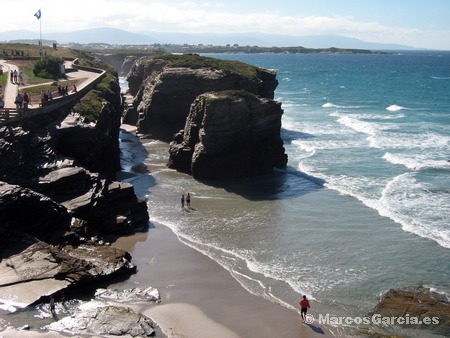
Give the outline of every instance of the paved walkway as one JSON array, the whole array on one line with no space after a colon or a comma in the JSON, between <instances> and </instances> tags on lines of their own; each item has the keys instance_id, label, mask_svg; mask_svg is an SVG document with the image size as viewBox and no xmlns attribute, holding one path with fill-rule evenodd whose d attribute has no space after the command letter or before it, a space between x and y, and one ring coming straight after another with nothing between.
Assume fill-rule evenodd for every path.
<instances>
[{"instance_id":1,"label":"paved walkway","mask_svg":"<svg viewBox=\"0 0 450 338\"><path fill-rule=\"evenodd\" d=\"M21 85L15 84L10 82L9 76L11 71L17 70L19 73L19 68L5 60L0 60L0 64L2 67L4 74L8 76L7 82L4 91L5 108L15 108L16 106L14 103L16 97L20 89L21 93L26 92L27 85ZM100 74L94 72L82 70L77 70L77 71L66 73L66 80L71 81L78 82L77 87L78 91L84 87L96 79ZM73 69L73 61L65 61L64 63L66 70ZM31 109L38 107L40 101L32 100L32 101L29 107ZM72 88L69 88L69 93L71 92ZM35 84L34 86L43 84Z\"/></svg>"},{"instance_id":2,"label":"paved walkway","mask_svg":"<svg viewBox=\"0 0 450 338\"><path fill-rule=\"evenodd\" d=\"M19 71L17 66L10 64L6 61L4 60L0 60L0 65L2 66L3 74L7 75L7 80L6 85L3 91L3 95L5 103L5 108L15 108L15 106L14 102L18 92L18 86L12 83L10 83L10 71L14 71L15 70Z\"/></svg>"}]
</instances>

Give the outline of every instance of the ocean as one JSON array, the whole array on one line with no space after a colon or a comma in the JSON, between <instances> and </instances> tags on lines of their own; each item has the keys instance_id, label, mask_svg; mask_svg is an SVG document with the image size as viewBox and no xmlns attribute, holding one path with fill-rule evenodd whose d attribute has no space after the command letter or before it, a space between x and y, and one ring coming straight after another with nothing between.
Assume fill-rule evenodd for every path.
<instances>
[{"instance_id":1,"label":"ocean","mask_svg":"<svg viewBox=\"0 0 450 338\"><path fill-rule=\"evenodd\" d=\"M128 141L122 160L123 169L131 170L134 164L143 162L149 171L131 180L138 194L147 198L151 221L163 224L171 228L183 242L217 261L250 292L293 309L298 309L298 299L304 294L313 300L316 312L342 316L364 316L374 307L382 294L392 288L413 288L424 285L450 301L450 52L417 51L382 55L268 54L215 54L206 56L237 60L276 71L279 84L274 95L284 110L281 133L289 159L287 168L275 170L273 174L259 177L215 182L201 182L167 168L168 144L154 140L140 140L131 134L121 133L122 142ZM179 197L189 192L192 196L191 208L182 210Z\"/></svg>"}]
</instances>

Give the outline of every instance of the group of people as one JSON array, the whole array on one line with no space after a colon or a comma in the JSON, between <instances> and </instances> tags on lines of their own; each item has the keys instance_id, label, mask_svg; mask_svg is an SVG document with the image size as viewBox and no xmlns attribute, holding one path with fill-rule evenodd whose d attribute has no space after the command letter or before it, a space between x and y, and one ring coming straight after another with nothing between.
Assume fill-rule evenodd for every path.
<instances>
[{"instance_id":1,"label":"group of people","mask_svg":"<svg viewBox=\"0 0 450 338\"><path fill-rule=\"evenodd\" d=\"M58 88L58 92L61 96L65 96L69 95L69 92L68 85L64 86L59 85ZM72 92L74 93L77 92L77 88L75 84L73 84Z\"/></svg>"},{"instance_id":2,"label":"group of people","mask_svg":"<svg viewBox=\"0 0 450 338\"><path fill-rule=\"evenodd\" d=\"M15 69L10 71L10 82L14 84L24 85L23 72L21 71L19 72Z\"/></svg>"},{"instance_id":3,"label":"group of people","mask_svg":"<svg viewBox=\"0 0 450 338\"><path fill-rule=\"evenodd\" d=\"M30 96L26 93L21 94L19 91L15 99L16 109L19 110L24 109L28 109L28 106L31 102Z\"/></svg>"},{"instance_id":4,"label":"group of people","mask_svg":"<svg viewBox=\"0 0 450 338\"><path fill-rule=\"evenodd\" d=\"M182 194L181 199L181 207L184 208L186 203L186 205L189 209L190 207L191 197L190 193L187 193L186 198L184 194Z\"/></svg>"},{"instance_id":5,"label":"group of people","mask_svg":"<svg viewBox=\"0 0 450 338\"><path fill-rule=\"evenodd\" d=\"M46 89L48 90L42 90L41 93L41 102L43 106L44 102L51 101L53 98L53 94L50 89Z\"/></svg>"}]
</instances>

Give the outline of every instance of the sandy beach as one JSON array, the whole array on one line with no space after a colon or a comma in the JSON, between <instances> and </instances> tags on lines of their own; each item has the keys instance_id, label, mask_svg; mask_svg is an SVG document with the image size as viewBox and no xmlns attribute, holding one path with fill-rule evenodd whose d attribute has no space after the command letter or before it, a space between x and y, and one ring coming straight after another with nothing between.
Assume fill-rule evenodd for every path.
<instances>
[{"instance_id":1,"label":"sandy beach","mask_svg":"<svg viewBox=\"0 0 450 338\"><path fill-rule=\"evenodd\" d=\"M138 274L132 276L125 284L129 286L143 284L151 285L159 289L161 296L161 303L157 305L140 304L130 306L151 318L157 323L164 334L171 338L215 338L290 337L312 338L317 337L327 338L336 336L325 327L315 324L303 324L298 313L249 293L218 264L214 261L179 241L175 234L166 226L154 223L148 232L121 238L113 245L130 251L139 270ZM67 335L54 332L42 332L7 329L0 332L0 337L64 337ZM314 314L314 305L312 301L310 314Z\"/></svg>"},{"instance_id":2,"label":"sandy beach","mask_svg":"<svg viewBox=\"0 0 450 338\"><path fill-rule=\"evenodd\" d=\"M170 337L206 338L235 337L333 337L326 327L315 324L302 324L299 313L249 293L224 269L215 261L182 243L170 229L160 224L153 224L148 233L119 239L114 245L130 251L139 271L130 281L137 284L145 283L159 289L161 296L161 304L146 309L143 313L150 317L161 326L162 331ZM310 314L314 314L314 305L312 301ZM293 300L293 305L297 305L297 300Z\"/></svg>"}]
</instances>

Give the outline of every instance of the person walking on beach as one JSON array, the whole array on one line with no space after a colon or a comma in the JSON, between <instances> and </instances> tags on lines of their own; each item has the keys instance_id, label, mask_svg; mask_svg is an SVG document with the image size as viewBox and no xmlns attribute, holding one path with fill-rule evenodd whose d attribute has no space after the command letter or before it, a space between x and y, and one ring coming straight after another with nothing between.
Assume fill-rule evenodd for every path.
<instances>
[{"instance_id":1,"label":"person walking on beach","mask_svg":"<svg viewBox=\"0 0 450 338\"><path fill-rule=\"evenodd\" d=\"M302 299L299 303L301 309L301 313L302 321L305 322L306 320L307 309L310 308L310 304L308 300L307 299L306 295L303 295Z\"/></svg>"},{"instance_id":2,"label":"person walking on beach","mask_svg":"<svg viewBox=\"0 0 450 338\"><path fill-rule=\"evenodd\" d=\"M190 207L190 203L191 199L190 193L188 193L186 197L186 204L188 208Z\"/></svg>"},{"instance_id":3,"label":"person walking on beach","mask_svg":"<svg viewBox=\"0 0 450 338\"><path fill-rule=\"evenodd\" d=\"M184 194L182 194L181 199L181 207L184 208L185 198Z\"/></svg>"},{"instance_id":4,"label":"person walking on beach","mask_svg":"<svg viewBox=\"0 0 450 338\"><path fill-rule=\"evenodd\" d=\"M55 301L53 297L54 296L50 296L50 310L53 316L54 314L55 316Z\"/></svg>"}]
</instances>

